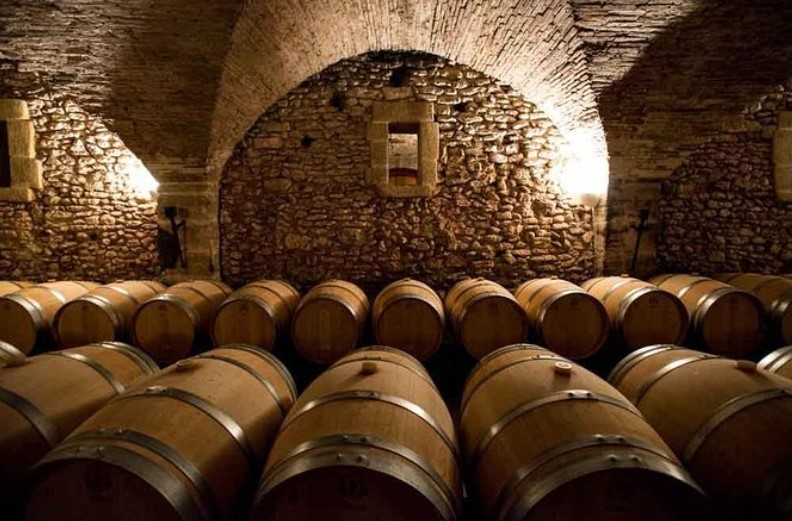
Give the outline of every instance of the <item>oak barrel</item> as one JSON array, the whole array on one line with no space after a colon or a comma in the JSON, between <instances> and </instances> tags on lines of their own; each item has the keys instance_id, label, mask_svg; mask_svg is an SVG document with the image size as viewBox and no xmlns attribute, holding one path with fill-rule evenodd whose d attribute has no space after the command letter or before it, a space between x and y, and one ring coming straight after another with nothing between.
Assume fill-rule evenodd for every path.
<instances>
[{"instance_id":1,"label":"oak barrel","mask_svg":"<svg viewBox=\"0 0 792 521\"><path fill-rule=\"evenodd\" d=\"M478 359L503 346L524 341L528 334L528 320L522 308L512 294L498 283L481 278L463 280L453 286L448 292L445 299L445 308L450 320L456 338L472 356Z\"/></svg>"},{"instance_id":2,"label":"oak barrel","mask_svg":"<svg viewBox=\"0 0 792 521\"><path fill-rule=\"evenodd\" d=\"M753 362L732 360L671 345L648 346L631 354L616 367L610 377L611 383L633 402L679 457L706 492L727 511L739 512L735 519L776 520L792 518L792 414L792 382L758 368Z\"/></svg>"},{"instance_id":3,"label":"oak barrel","mask_svg":"<svg viewBox=\"0 0 792 521\"><path fill-rule=\"evenodd\" d=\"M99 286L94 282L71 281L50 282L28 287L16 292L0 297L0 340L10 343L26 354L31 353L34 349L49 348L54 341L52 333L53 320L59 309L68 302L85 294Z\"/></svg>"},{"instance_id":4,"label":"oak barrel","mask_svg":"<svg viewBox=\"0 0 792 521\"><path fill-rule=\"evenodd\" d=\"M715 278L754 295L762 302L766 311L773 339L786 344L792 344L792 280L784 277L745 273L725 274L716 275Z\"/></svg>"},{"instance_id":5,"label":"oak barrel","mask_svg":"<svg viewBox=\"0 0 792 521\"><path fill-rule=\"evenodd\" d=\"M695 341L716 354L733 357L744 356L757 348L762 342L765 336L764 309L759 299L749 293L719 281L705 277L688 275L661 275L648 281L674 294L686 305L691 321L691 331Z\"/></svg>"},{"instance_id":6,"label":"oak barrel","mask_svg":"<svg viewBox=\"0 0 792 521\"><path fill-rule=\"evenodd\" d=\"M765 356L758 364L761 368L767 371L778 374L792 380L792 346L786 346L775 351Z\"/></svg>"},{"instance_id":7,"label":"oak barrel","mask_svg":"<svg viewBox=\"0 0 792 521\"><path fill-rule=\"evenodd\" d=\"M243 493L257 474L283 418L295 400L295 390L288 371L273 355L250 346L232 345L181 361L114 400L82 425L34 467L30 497L26 511L26 520L95 521L133 521L237 520L241 518Z\"/></svg>"},{"instance_id":8,"label":"oak barrel","mask_svg":"<svg viewBox=\"0 0 792 521\"><path fill-rule=\"evenodd\" d=\"M539 346L520 344L502 348L482 359L468 377L463 394L460 415L461 436L472 484L483 512L483 519L498 520L565 521L702 520L707 510L703 494L670 449L641 416L637 409L614 388L589 371Z\"/></svg>"},{"instance_id":9,"label":"oak barrel","mask_svg":"<svg viewBox=\"0 0 792 521\"><path fill-rule=\"evenodd\" d=\"M364 337L370 306L367 296L357 285L341 280L331 280L319 284L310 290L302 299L295 313L292 325L292 340L295 348L305 359L318 364L331 364L353 350Z\"/></svg>"},{"instance_id":10,"label":"oak barrel","mask_svg":"<svg viewBox=\"0 0 792 521\"><path fill-rule=\"evenodd\" d=\"M157 371L156 364L142 352L129 345L113 342L107 342L44 354L26 359L19 351L13 352L0 345L0 354L6 353L5 366L0 369L0 503L16 501L21 479L26 470L90 416L136 381Z\"/></svg>"},{"instance_id":11,"label":"oak barrel","mask_svg":"<svg viewBox=\"0 0 792 521\"><path fill-rule=\"evenodd\" d=\"M33 286L34 284L30 282L20 281L0 281L0 296L2 296L16 292L27 287Z\"/></svg>"},{"instance_id":12,"label":"oak barrel","mask_svg":"<svg viewBox=\"0 0 792 521\"><path fill-rule=\"evenodd\" d=\"M177 284L148 300L138 307L133 319L133 336L136 344L162 365L167 365L187 356L194 349L209 345L211 321L217 309L232 291L227 285L217 281L199 280Z\"/></svg>"},{"instance_id":13,"label":"oak barrel","mask_svg":"<svg viewBox=\"0 0 792 521\"><path fill-rule=\"evenodd\" d=\"M215 346L237 343L243 343L271 350L275 345L276 341L281 340L288 336L292 318L300 299L298 291L285 281L275 280L261 280L247 285L232 293L222 304L215 315L213 329L213 341Z\"/></svg>"},{"instance_id":14,"label":"oak barrel","mask_svg":"<svg viewBox=\"0 0 792 521\"><path fill-rule=\"evenodd\" d=\"M136 310L143 302L164 291L167 287L155 281L124 281L100 286L62 306L55 315L54 328L58 343L65 348L103 341L131 341L132 319Z\"/></svg>"},{"instance_id":15,"label":"oak barrel","mask_svg":"<svg viewBox=\"0 0 792 521\"><path fill-rule=\"evenodd\" d=\"M372 310L372 323L377 343L404 350L420 360L426 360L436 353L442 341L445 328L445 317L442 300L427 284L411 279L404 279L386 286L375 299Z\"/></svg>"},{"instance_id":16,"label":"oak barrel","mask_svg":"<svg viewBox=\"0 0 792 521\"><path fill-rule=\"evenodd\" d=\"M286 418L268 459L249 520L302 521L320 514L323 519L353 521L373 520L394 521L398 520L447 521L458 517L461 494L461 482L457 459L457 446L453 421L440 395L423 367L412 357L398 350L376 347L360 350L340 360L315 380L302 395Z\"/></svg>"},{"instance_id":17,"label":"oak barrel","mask_svg":"<svg viewBox=\"0 0 792 521\"><path fill-rule=\"evenodd\" d=\"M684 305L675 295L652 284L630 277L603 277L591 279L582 284L582 288L602 302L610 318L611 334L614 341L630 350L661 343L678 343L685 340L689 324L688 313Z\"/></svg>"},{"instance_id":18,"label":"oak barrel","mask_svg":"<svg viewBox=\"0 0 792 521\"><path fill-rule=\"evenodd\" d=\"M573 283L558 279L546 278L529 280L518 287L514 293L517 300L525 311L531 324L533 337L536 342L561 355L574 360L583 359L591 356L601 349L609 335L609 321L607 312L600 301Z\"/></svg>"}]
</instances>

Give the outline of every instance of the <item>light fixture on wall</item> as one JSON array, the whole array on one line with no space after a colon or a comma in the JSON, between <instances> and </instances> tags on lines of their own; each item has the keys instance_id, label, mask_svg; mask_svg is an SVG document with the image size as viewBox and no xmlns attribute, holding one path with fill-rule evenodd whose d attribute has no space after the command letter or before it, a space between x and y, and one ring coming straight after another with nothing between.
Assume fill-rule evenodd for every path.
<instances>
[{"instance_id":1,"label":"light fixture on wall","mask_svg":"<svg viewBox=\"0 0 792 521\"><path fill-rule=\"evenodd\" d=\"M609 165L604 145L586 129L581 129L570 133L566 136L567 144L561 151L561 156L550 175L559 185L565 195L579 203L595 206L604 201L608 190Z\"/></svg>"},{"instance_id":2,"label":"light fixture on wall","mask_svg":"<svg viewBox=\"0 0 792 521\"><path fill-rule=\"evenodd\" d=\"M133 188L138 196L150 199L156 194L159 184L150 172L138 158L131 154L123 160L122 170L128 177L130 184Z\"/></svg>"}]
</instances>

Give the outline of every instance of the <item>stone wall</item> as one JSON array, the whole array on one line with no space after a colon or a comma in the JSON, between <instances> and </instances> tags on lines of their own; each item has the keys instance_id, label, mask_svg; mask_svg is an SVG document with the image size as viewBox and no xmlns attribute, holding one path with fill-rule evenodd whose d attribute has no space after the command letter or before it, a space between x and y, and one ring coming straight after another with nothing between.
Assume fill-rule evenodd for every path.
<instances>
[{"instance_id":1,"label":"stone wall","mask_svg":"<svg viewBox=\"0 0 792 521\"><path fill-rule=\"evenodd\" d=\"M52 279L77 279L104 282L120 279L149 278L158 275L156 203L149 195L139 194L129 175L136 159L117 136L106 128L101 121L90 116L69 97L55 93L45 87L25 90L24 99L28 102L31 116L35 124L37 157L43 161L43 188L32 203L0 202L0 279L24 279L38 281ZM6 88L6 95L19 97L20 92Z\"/></svg>"},{"instance_id":2,"label":"stone wall","mask_svg":"<svg viewBox=\"0 0 792 521\"><path fill-rule=\"evenodd\" d=\"M443 289L465 275L489 277L511 287L534 276L556 275L576 281L591 277L594 263L594 237L591 208L565 203L550 173L559 160L563 139L548 117L513 90L472 69L430 55L377 53L342 61L301 84L267 110L236 149L222 177L220 191L221 260L223 279L237 285L261 277L283 277L303 287L329 277L342 277L373 289L404 276L416 277ZM365 177L371 162L366 133L374 100L433 101L440 130L439 180L434 197L398 199L380 197Z\"/></svg>"},{"instance_id":3,"label":"stone wall","mask_svg":"<svg viewBox=\"0 0 792 521\"><path fill-rule=\"evenodd\" d=\"M749 130L722 133L699 148L664 184L659 204L659 224L658 265L662 271L691 271L705 273L724 271L749 271L776 273L792 271L792 203L779 201L774 189L773 139L780 112L792 110L792 81L757 102L745 115L741 126Z\"/></svg>"}]
</instances>

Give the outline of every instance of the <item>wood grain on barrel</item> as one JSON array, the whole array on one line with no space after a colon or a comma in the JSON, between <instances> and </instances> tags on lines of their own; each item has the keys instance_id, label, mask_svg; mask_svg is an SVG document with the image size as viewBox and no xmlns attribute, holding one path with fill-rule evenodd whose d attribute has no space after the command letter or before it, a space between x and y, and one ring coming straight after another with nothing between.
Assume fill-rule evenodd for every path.
<instances>
[{"instance_id":1,"label":"wood grain on barrel","mask_svg":"<svg viewBox=\"0 0 792 521\"><path fill-rule=\"evenodd\" d=\"M293 382L284 367L269 353L246 346L227 346L178 363L126 393L93 416L36 466L33 473L31 497L26 513L27 520L99 521L114 520L180 521L198 519L231 521L242 518L243 495L264 458L283 418L295 400Z\"/></svg>"},{"instance_id":2,"label":"wood grain on barrel","mask_svg":"<svg viewBox=\"0 0 792 521\"><path fill-rule=\"evenodd\" d=\"M604 277L591 279L580 286L602 302L610 318L612 339L617 343L631 350L654 344L682 342L686 337L689 324L688 312L680 300L673 294L649 283L637 279L621 276L623 277Z\"/></svg>"},{"instance_id":3,"label":"wood grain on barrel","mask_svg":"<svg viewBox=\"0 0 792 521\"><path fill-rule=\"evenodd\" d=\"M10 343L28 355L36 348L42 349L55 347L51 330L56 313L66 303L85 294L99 286L97 283L76 281L62 281L45 283L28 287L16 292L0 297L0 314L3 318L0 322L0 340Z\"/></svg>"},{"instance_id":4,"label":"wood grain on barrel","mask_svg":"<svg viewBox=\"0 0 792 521\"><path fill-rule=\"evenodd\" d=\"M760 301L751 294L719 281L705 277L686 275L661 275L648 281L674 294L686 305L691 321L691 329L695 340L716 354L737 357L746 355L757 348L765 338L764 309Z\"/></svg>"},{"instance_id":5,"label":"wood grain on barrel","mask_svg":"<svg viewBox=\"0 0 792 521\"><path fill-rule=\"evenodd\" d=\"M500 347L525 340L528 334L528 321L523 310L513 296L506 289L492 281L479 278L464 280L453 286L446 295L445 302L446 313L450 318L456 339L474 358L480 358Z\"/></svg>"},{"instance_id":6,"label":"wood grain on barrel","mask_svg":"<svg viewBox=\"0 0 792 521\"><path fill-rule=\"evenodd\" d=\"M166 286L154 281L127 281L113 283L98 287L88 293L69 302L60 308L54 319L54 329L59 345L65 348L103 341L132 341L132 319L137 309L142 303L165 290Z\"/></svg>"},{"instance_id":7,"label":"wood grain on barrel","mask_svg":"<svg viewBox=\"0 0 792 521\"><path fill-rule=\"evenodd\" d=\"M394 349L373 348L354 353L340 360L310 385L287 417L269 457L259 491L250 516L250 520L293 521L308 519L318 511L328 519L427 520L450 520L456 517L461 496L461 482L456 457L457 448L453 421L442 399L423 368L416 360Z\"/></svg>"},{"instance_id":8,"label":"wood grain on barrel","mask_svg":"<svg viewBox=\"0 0 792 521\"><path fill-rule=\"evenodd\" d=\"M611 374L610 381L632 401L680 458L707 493L727 510L736 508L740 513L739 519L788 519L792 512L788 500L792 491L792 404L792 381L759 369L752 362L731 360L672 345L648 347L633 353L620 363Z\"/></svg>"},{"instance_id":9,"label":"wood grain on barrel","mask_svg":"<svg viewBox=\"0 0 792 521\"><path fill-rule=\"evenodd\" d=\"M292 338L295 349L307 360L320 364L330 364L352 351L364 337L370 307L368 299L364 292L352 283L338 280L332 280L321 283L310 290L303 298L295 313L292 325Z\"/></svg>"},{"instance_id":10,"label":"wood grain on barrel","mask_svg":"<svg viewBox=\"0 0 792 521\"><path fill-rule=\"evenodd\" d=\"M217 309L233 290L221 282L201 280L176 284L142 304L138 309L133 320L133 330L135 343L149 354L159 363L165 365L186 357L192 350L209 347L211 322Z\"/></svg>"},{"instance_id":11,"label":"wood grain on barrel","mask_svg":"<svg viewBox=\"0 0 792 521\"><path fill-rule=\"evenodd\" d=\"M534 279L524 283L515 290L514 295L524 310L532 326L532 334L534 341L561 355L575 360L589 357L596 353L607 341L609 330L609 322L607 313L601 302L573 283L556 279Z\"/></svg>"},{"instance_id":12,"label":"wood grain on barrel","mask_svg":"<svg viewBox=\"0 0 792 521\"><path fill-rule=\"evenodd\" d=\"M445 317L442 300L430 287L423 283L409 279L404 279L386 286L375 299L372 310L372 323L377 343L401 349L411 354L420 360L427 360L437 351L442 341L445 327Z\"/></svg>"},{"instance_id":13,"label":"wood grain on barrel","mask_svg":"<svg viewBox=\"0 0 792 521\"><path fill-rule=\"evenodd\" d=\"M216 313L212 332L213 342L215 346L237 343L243 343L271 350L277 341L288 337L293 315L299 303L300 296L296 289L286 282L277 280L261 280L247 285L234 292L225 300Z\"/></svg>"},{"instance_id":14,"label":"wood grain on barrel","mask_svg":"<svg viewBox=\"0 0 792 521\"><path fill-rule=\"evenodd\" d=\"M785 344L792 344L792 280L784 277L745 273L725 274L716 275L715 278L752 294L760 300L764 306L772 329L773 340L779 341Z\"/></svg>"},{"instance_id":15,"label":"wood grain on barrel","mask_svg":"<svg viewBox=\"0 0 792 521\"><path fill-rule=\"evenodd\" d=\"M24 288L34 285L32 282L18 281L0 281L0 296L2 296L16 292Z\"/></svg>"},{"instance_id":16,"label":"wood grain on barrel","mask_svg":"<svg viewBox=\"0 0 792 521\"><path fill-rule=\"evenodd\" d=\"M618 391L592 373L539 346L520 344L498 350L479 362L466 382L460 417L462 440L473 487L484 511L484 518L493 520L530 519L535 521L618 520L699 520L705 511L703 495L661 438Z\"/></svg>"},{"instance_id":17,"label":"wood grain on barrel","mask_svg":"<svg viewBox=\"0 0 792 521\"><path fill-rule=\"evenodd\" d=\"M153 361L143 353L128 345L117 343L103 343L45 354L26 359L18 357L12 364L0 369L0 503L10 500L20 485L20 478L28 468L101 407L143 377L153 374L157 369Z\"/></svg>"}]
</instances>

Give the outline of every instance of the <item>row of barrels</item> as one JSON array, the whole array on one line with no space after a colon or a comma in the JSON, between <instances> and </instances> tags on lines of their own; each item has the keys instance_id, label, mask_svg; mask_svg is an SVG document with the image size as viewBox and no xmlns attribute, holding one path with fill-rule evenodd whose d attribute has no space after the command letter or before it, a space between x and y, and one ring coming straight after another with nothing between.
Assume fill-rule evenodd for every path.
<instances>
[{"instance_id":1,"label":"row of barrels","mask_svg":"<svg viewBox=\"0 0 792 521\"><path fill-rule=\"evenodd\" d=\"M721 276L723 281L690 275L665 275L644 281L628 277L606 277L589 280L581 286L559 279L536 279L525 282L512 293L496 283L483 279L467 279L453 286L443 300L430 286L408 278L386 286L371 305L364 291L350 282L335 280L320 283L301 298L296 289L284 281L262 280L235 291L219 281L197 281L181 283L168 288L156 282L132 281L99 286L88 282L57 282L19 288L0 298L0 338L28 353L36 346L57 342L64 348L100 341L130 341L152 355L158 363L169 364L188 355L194 348L242 342L269 349L290 336L297 351L313 363L331 364L363 342L370 314L375 341L405 350L423 361L434 355L443 340L447 315L455 338L477 359L505 345L531 340L573 360L589 358L610 340L632 350L659 343L683 343L689 334L692 343L720 355L743 356L757 349L764 342L769 322L772 342L792 343L792 280L780 277L744 274ZM0 290L13 290L8 281Z\"/></svg>"},{"instance_id":2,"label":"row of barrels","mask_svg":"<svg viewBox=\"0 0 792 521\"><path fill-rule=\"evenodd\" d=\"M327 520L453 520L461 517L463 469L483 518L497 520L701 520L732 513L737 520L789 520L792 512L792 381L748 363L670 345L649 346L628 356L613 370L608 383L578 365L539 346L524 344L503 347L482 358L467 379L457 427L428 373L418 361L402 351L380 345L359 350L334 363L298 397L287 369L269 352L242 345L227 346L184 360L159 372L145 354L121 343L105 343L40 355L0 368L0 499L6 515L23 502L25 520L102 521L109 519L203 521L240 519L298 521L320 514ZM245 493L260 474L259 488L250 502Z\"/></svg>"}]
</instances>

